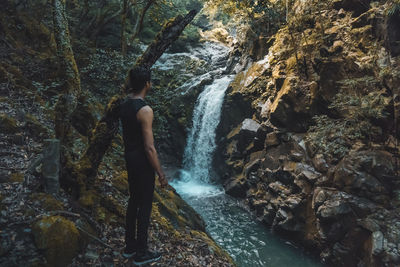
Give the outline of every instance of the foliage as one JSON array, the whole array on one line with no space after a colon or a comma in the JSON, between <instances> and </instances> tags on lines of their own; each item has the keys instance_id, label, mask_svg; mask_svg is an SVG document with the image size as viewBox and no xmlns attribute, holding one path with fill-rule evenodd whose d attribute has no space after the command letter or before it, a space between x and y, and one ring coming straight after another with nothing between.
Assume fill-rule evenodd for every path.
<instances>
[{"instance_id":1,"label":"foliage","mask_svg":"<svg viewBox=\"0 0 400 267\"><path fill-rule=\"evenodd\" d=\"M400 14L400 0L393 0L390 4L390 5L387 12L389 17L392 17Z\"/></svg>"},{"instance_id":2,"label":"foliage","mask_svg":"<svg viewBox=\"0 0 400 267\"><path fill-rule=\"evenodd\" d=\"M342 158L357 141L369 141L376 136L381 134L381 127L374 125L374 121L387 118L389 114L386 110L390 102L390 97L386 96L384 90L371 92L366 94L361 94L344 89L335 96L329 107L333 112L339 112L340 118L333 118L326 115L319 115L314 117L316 124L308 129L307 141L315 147L317 151L321 152L327 155L331 155L337 159ZM358 86L357 80L346 81L346 82Z\"/></svg>"}]
</instances>

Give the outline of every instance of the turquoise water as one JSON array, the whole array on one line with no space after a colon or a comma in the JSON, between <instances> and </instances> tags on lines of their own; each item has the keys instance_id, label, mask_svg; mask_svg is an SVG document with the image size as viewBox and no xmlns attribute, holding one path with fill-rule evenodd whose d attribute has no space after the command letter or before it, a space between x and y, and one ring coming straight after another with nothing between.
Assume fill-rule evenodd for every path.
<instances>
[{"instance_id":1,"label":"turquoise water","mask_svg":"<svg viewBox=\"0 0 400 267\"><path fill-rule=\"evenodd\" d=\"M271 233L266 226L256 221L254 217L245 210L241 208L237 200L224 193L223 189L209 184L193 183L180 180L176 180L171 183L180 195L200 214L206 223L206 230L218 244L228 252L239 266L266 266L279 267L283 266L300 267L314 267L322 265L299 249L294 247L291 243L282 239Z\"/></svg>"}]
</instances>

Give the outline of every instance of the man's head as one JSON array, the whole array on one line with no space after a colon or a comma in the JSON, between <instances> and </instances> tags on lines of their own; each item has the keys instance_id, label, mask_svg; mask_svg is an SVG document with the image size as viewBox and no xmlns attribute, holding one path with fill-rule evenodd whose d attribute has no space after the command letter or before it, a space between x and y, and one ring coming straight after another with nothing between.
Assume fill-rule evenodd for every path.
<instances>
[{"instance_id":1,"label":"man's head","mask_svg":"<svg viewBox=\"0 0 400 267\"><path fill-rule=\"evenodd\" d=\"M151 73L150 69L142 67L133 67L128 73L127 82L126 80L125 88L125 92L128 93L138 93L145 89L148 90L151 88Z\"/></svg>"}]
</instances>

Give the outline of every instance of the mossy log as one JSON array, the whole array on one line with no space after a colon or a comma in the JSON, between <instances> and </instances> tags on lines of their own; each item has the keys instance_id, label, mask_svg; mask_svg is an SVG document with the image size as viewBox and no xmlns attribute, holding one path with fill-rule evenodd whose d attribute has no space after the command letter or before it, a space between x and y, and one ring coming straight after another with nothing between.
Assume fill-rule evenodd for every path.
<instances>
[{"instance_id":1,"label":"mossy log","mask_svg":"<svg viewBox=\"0 0 400 267\"><path fill-rule=\"evenodd\" d=\"M123 95L114 95L107 105L105 113L92 131L88 146L84 154L78 162L69 173L69 181L76 181L75 185L79 185L78 189L80 194L93 187L98 168L104 155L109 147L119 128L119 108L123 99ZM136 61L135 66L143 66L149 68L158 60L165 51L179 36L185 28L193 19L198 11L192 10L185 16L178 16L166 23L161 31L140 58Z\"/></svg>"}]
</instances>

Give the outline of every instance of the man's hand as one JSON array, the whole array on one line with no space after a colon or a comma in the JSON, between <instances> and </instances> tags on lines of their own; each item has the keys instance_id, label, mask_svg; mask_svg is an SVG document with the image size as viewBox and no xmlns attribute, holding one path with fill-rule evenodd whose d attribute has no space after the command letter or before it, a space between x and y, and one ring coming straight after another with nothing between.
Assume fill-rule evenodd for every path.
<instances>
[{"instance_id":1,"label":"man's hand","mask_svg":"<svg viewBox=\"0 0 400 267\"><path fill-rule=\"evenodd\" d=\"M165 188L168 184L168 182L164 173L162 172L163 173L159 173L158 176L159 181L162 188Z\"/></svg>"}]
</instances>

